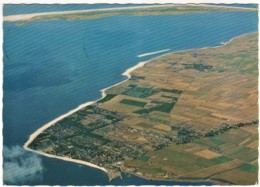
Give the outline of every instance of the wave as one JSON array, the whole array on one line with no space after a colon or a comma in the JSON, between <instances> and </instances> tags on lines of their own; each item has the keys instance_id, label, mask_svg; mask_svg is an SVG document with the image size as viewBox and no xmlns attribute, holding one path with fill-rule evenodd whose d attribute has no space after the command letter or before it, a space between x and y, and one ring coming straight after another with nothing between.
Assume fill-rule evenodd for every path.
<instances>
[{"instance_id":1,"label":"wave","mask_svg":"<svg viewBox=\"0 0 260 187\"><path fill-rule=\"evenodd\" d=\"M139 57L139 58L151 55L160 53L165 52L171 50L169 49L165 49L163 50L152 52L146 53L138 55L137 57Z\"/></svg>"}]
</instances>

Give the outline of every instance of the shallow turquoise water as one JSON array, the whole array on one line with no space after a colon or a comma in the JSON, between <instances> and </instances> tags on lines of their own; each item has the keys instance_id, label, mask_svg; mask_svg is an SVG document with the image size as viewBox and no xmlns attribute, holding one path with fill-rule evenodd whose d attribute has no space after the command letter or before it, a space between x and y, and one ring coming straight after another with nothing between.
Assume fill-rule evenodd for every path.
<instances>
[{"instance_id":1,"label":"shallow turquoise water","mask_svg":"<svg viewBox=\"0 0 260 187\"><path fill-rule=\"evenodd\" d=\"M144 53L168 49L172 51L187 49L216 46L239 35L257 31L257 13L229 12L211 13L191 15L159 16L128 16L112 17L89 21L58 21L34 22L21 26L17 26L13 23L8 22L4 23L4 107L3 112L4 130L4 146L23 145L31 133L49 121L83 103L100 98L100 90L125 79L121 74L128 68L142 61L148 60L160 54L139 58L137 56ZM176 184L163 182L156 183L132 176L130 177L124 176L124 180L118 179L109 183L106 175L102 172L95 169L58 160L42 157L44 170L41 177L24 184L94 185L117 184L115 185Z\"/></svg>"}]
</instances>

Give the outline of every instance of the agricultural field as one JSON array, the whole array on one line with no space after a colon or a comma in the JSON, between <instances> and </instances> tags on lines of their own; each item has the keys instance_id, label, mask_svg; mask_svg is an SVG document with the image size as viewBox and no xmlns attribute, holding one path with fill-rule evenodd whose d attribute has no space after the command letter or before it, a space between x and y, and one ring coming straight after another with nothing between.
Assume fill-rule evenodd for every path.
<instances>
[{"instance_id":1,"label":"agricultural field","mask_svg":"<svg viewBox=\"0 0 260 187\"><path fill-rule=\"evenodd\" d=\"M258 33L238 37L222 47L175 52L152 60L143 67L131 72L132 78L107 90L105 97L92 105L80 110L51 126L42 133L28 146L32 149L51 154L87 161L106 168L114 176L118 176L120 171L140 176L148 179L161 180L188 181L207 181L217 184L237 184L244 185L255 184L258 180L258 53Z\"/></svg>"},{"instance_id":2,"label":"agricultural field","mask_svg":"<svg viewBox=\"0 0 260 187\"><path fill-rule=\"evenodd\" d=\"M136 161L127 161L125 167L128 168L135 168L134 171L140 173L146 177L151 179L156 178L158 179L163 178L168 179L173 178L182 181L184 180L199 181L207 180L217 184L237 184L246 185L253 184L257 181L258 163L253 161L258 160L258 147L252 148L249 147L250 143L251 142L258 142L258 136L247 132L241 129L233 129L215 137L201 138L191 143L176 145L172 145L164 149L156 151L150 151L144 156L139 157ZM250 139L250 142L247 143L243 145L238 145L246 139ZM234 137L235 134L237 136L230 141L229 137ZM257 131L257 126L252 127Z\"/></svg>"}]
</instances>

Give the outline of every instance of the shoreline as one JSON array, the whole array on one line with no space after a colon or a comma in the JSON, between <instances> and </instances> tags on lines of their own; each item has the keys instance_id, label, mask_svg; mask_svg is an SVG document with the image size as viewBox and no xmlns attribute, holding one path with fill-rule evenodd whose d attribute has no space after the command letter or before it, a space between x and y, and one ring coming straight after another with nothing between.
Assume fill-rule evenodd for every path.
<instances>
[{"instance_id":1,"label":"shoreline","mask_svg":"<svg viewBox=\"0 0 260 187\"><path fill-rule=\"evenodd\" d=\"M93 168L95 168L103 171L108 174L108 173L107 169L104 168L96 165L89 162L84 161L70 158L69 157L59 156L54 155L45 153L40 151L36 151L27 147L24 149L41 155L51 158L54 158L62 160L76 163L92 167Z\"/></svg>"},{"instance_id":2,"label":"shoreline","mask_svg":"<svg viewBox=\"0 0 260 187\"><path fill-rule=\"evenodd\" d=\"M28 151L32 151L33 152L47 157L59 159L66 161L74 162L80 164L99 169L103 171L109 175L107 169L104 168L89 162L84 161L80 160L74 159L67 157L58 156L31 149L28 147L31 142L40 134L45 130L59 121L72 114L80 110L85 107L96 103L100 100L107 96L106 90L123 83L127 81L131 78L131 72L146 65L147 63L151 61L162 57L171 54L173 54L181 52L197 50L206 49L212 49L225 46L235 39L252 34L258 33L258 31L256 32L252 32L240 35L232 38L226 42L220 42L220 45L216 46L200 48L196 48L184 50L180 50L167 53L151 59L147 61L140 62L137 64L127 69L125 69L127 70L120 75L122 75L127 77L126 79L122 81L105 88L100 90L101 94L101 98L98 99L94 101L89 101L83 104L82 104L66 113L58 117L37 129L34 133L30 135L28 140L27 140L23 146L24 149Z\"/></svg>"},{"instance_id":3,"label":"shoreline","mask_svg":"<svg viewBox=\"0 0 260 187\"><path fill-rule=\"evenodd\" d=\"M3 16L3 21L7 21L11 22L16 21L21 21L28 20L36 16L40 16L57 15L71 14L78 13L84 13L91 12L104 11L123 10L134 9L151 8L155 8L173 6L177 6L174 4L168 4L166 5L154 5L140 6L126 7L108 8L93 9L79 10L60 11L51 12L47 12L33 13L25 14L13 15Z\"/></svg>"},{"instance_id":4,"label":"shoreline","mask_svg":"<svg viewBox=\"0 0 260 187\"><path fill-rule=\"evenodd\" d=\"M176 4L172 3L174 4L160 4L139 6L127 7L107 8L94 9L78 10L59 11L49 12L45 12L33 13L25 14L11 15L3 16L3 21L11 22L20 21L24 21L32 19L34 17L39 16L58 15L70 14L79 13L83 13L101 11L105 11L122 10L135 9L152 8L156 8L174 6L179 6L183 5L196 6L208 7L215 8L237 9L248 10L259 10L256 8L239 7L231 6L211 5L201 4L194 4L190 3L184 4Z\"/></svg>"},{"instance_id":5,"label":"shoreline","mask_svg":"<svg viewBox=\"0 0 260 187\"><path fill-rule=\"evenodd\" d=\"M156 51L152 52L149 52L138 55L136 56L139 58L140 58L152 55L161 53L172 50L170 49L165 49L163 50Z\"/></svg>"},{"instance_id":6,"label":"shoreline","mask_svg":"<svg viewBox=\"0 0 260 187\"><path fill-rule=\"evenodd\" d=\"M144 66L144 65L150 61L151 60L143 62L140 62L136 65L127 69L122 75L127 77L127 79L100 90L101 94L102 97L94 101L89 101L83 104L82 104L66 113L58 117L44 125L38 129L32 134L30 135L28 140L27 140L23 146L24 149L47 157L52 158L60 159L66 161L72 162L84 165L98 169L102 171L103 171L109 175L108 170L103 167L101 167L92 163L76 159L73 159L68 157L58 156L31 149L28 147L31 142L39 135L48 128L55 124L59 121L76 112L82 109L83 108L96 103L100 100L106 97L106 90L123 83L124 82L128 81L131 77L130 73L136 69L137 69Z\"/></svg>"}]
</instances>

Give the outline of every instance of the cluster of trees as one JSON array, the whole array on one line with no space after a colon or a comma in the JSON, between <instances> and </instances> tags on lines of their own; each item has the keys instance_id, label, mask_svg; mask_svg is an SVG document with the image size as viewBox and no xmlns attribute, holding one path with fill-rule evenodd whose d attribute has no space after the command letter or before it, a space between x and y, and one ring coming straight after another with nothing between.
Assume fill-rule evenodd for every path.
<instances>
[{"instance_id":1,"label":"cluster of trees","mask_svg":"<svg viewBox=\"0 0 260 187\"><path fill-rule=\"evenodd\" d=\"M239 128L245 126L249 126L258 124L258 120L254 120L254 121L246 123L239 123L234 125L230 125L226 123L223 123L221 127L213 129L205 133L200 132L189 128L188 126L184 127L173 127L173 130L177 130L177 134L176 139L171 139L178 144L182 144L191 142L195 140L196 139L204 137L212 137L222 133L230 129L234 129Z\"/></svg>"}]
</instances>

